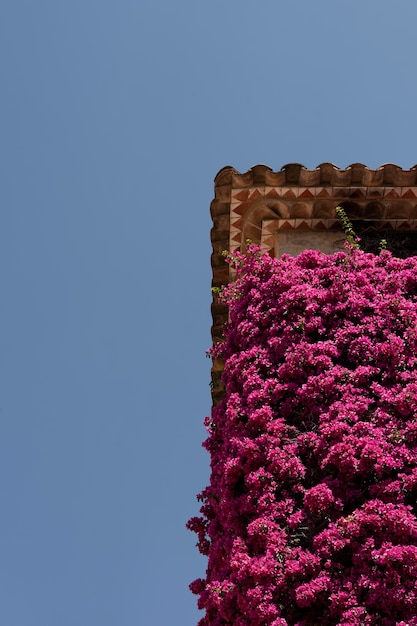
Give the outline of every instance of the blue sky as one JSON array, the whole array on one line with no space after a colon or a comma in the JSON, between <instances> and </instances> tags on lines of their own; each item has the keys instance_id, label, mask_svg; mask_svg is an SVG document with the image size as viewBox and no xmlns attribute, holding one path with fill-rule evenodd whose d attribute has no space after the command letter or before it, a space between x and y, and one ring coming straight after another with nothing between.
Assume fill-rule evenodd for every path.
<instances>
[{"instance_id":1,"label":"blue sky","mask_svg":"<svg viewBox=\"0 0 417 626\"><path fill-rule=\"evenodd\" d=\"M210 203L216 171L228 164L242 171L261 161L278 170L287 162L300 162L312 169L325 160L343 167L359 161L373 168L390 161L407 169L417 162L415 113L417 97L415 36L416 0L352 2L328 0L290 2L118 0L3 0L0 10L0 221L1 286L0 459L0 623L9 626L194 626L200 617L187 583L205 572L205 560L197 554L194 536L185 529L185 521L199 510L194 495L208 483L209 459L200 444L206 434L201 423L210 410L209 362L203 354L210 343Z\"/></svg>"}]
</instances>

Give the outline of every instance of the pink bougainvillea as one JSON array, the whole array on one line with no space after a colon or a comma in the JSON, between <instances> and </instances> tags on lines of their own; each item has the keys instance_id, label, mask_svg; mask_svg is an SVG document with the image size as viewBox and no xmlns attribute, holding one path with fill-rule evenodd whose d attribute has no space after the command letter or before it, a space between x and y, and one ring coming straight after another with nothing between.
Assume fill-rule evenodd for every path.
<instances>
[{"instance_id":1,"label":"pink bougainvillea","mask_svg":"<svg viewBox=\"0 0 417 626\"><path fill-rule=\"evenodd\" d=\"M189 521L188 527L197 533L199 550L209 558L206 577L190 584L204 614L198 626L314 626L339 625L417 626L417 258L397 259L385 250L378 256L352 249L332 255L307 250L295 258L285 256L275 261L252 245L247 255L236 254L232 260L238 279L224 289L221 297L231 312L222 343L215 346L211 354L225 358L225 398L206 421L209 436L204 445L211 454L211 484L200 494L202 515Z\"/></svg>"}]
</instances>

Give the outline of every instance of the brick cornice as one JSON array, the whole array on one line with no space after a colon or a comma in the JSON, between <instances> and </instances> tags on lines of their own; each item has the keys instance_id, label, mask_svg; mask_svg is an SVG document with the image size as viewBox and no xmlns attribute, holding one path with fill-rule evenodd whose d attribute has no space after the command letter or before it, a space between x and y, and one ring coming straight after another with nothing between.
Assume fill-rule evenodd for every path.
<instances>
[{"instance_id":1,"label":"brick cornice","mask_svg":"<svg viewBox=\"0 0 417 626\"><path fill-rule=\"evenodd\" d=\"M276 172L266 165L258 164L242 174L230 166L223 167L214 178L214 198L211 204L213 227L211 231L212 253L213 287L220 287L230 281L229 267L225 262L223 251L245 250L247 240L261 244L264 250L274 257L276 233L282 230L341 231L341 225L335 212L336 206L343 206L351 220L370 221L394 229L417 229L417 164L407 171L394 164L386 164L373 170L360 163L353 163L343 170L330 163L322 163L314 170L309 170L301 164L289 163ZM212 307L213 322L212 331L213 342L221 341L223 324L227 319L227 308L218 304L214 295ZM223 365L219 362L213 362L213 402L217 403L224 394L220 381Z\"/></svg>"}]
</instances>

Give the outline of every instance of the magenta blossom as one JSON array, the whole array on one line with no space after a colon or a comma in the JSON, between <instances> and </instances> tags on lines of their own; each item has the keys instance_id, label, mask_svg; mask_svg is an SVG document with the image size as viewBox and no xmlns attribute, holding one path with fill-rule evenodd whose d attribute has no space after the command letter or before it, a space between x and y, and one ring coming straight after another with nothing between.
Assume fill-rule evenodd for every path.
<instances>
[{"instance_id":1,"label":"magenta blossom","mask_svg":"<svg viewBox=\"0 0 417 626\"><path fill-rule=\"evenodd\" d=\"M306 626L357 625L394 626L417 625L417 284L417 258L395 259L386 251L377 256L353 249L331 255L309 250L294 258L284 255L279 261L262 254L256 246L250 246L247 255L237 253L232 260L237 274L236 282L224 288L221 298L229 307L230 314L223 341L212 348L212 356L225 358L225 398L206 421L209 436L205 444L211 455L211 482L201 495L201 517L191 519L187 526L197 533L199 550L208 557L207 577L193 582L190 589L199 596L199 608L205 612L198 626Z\"/></svg>"}]
</instances>

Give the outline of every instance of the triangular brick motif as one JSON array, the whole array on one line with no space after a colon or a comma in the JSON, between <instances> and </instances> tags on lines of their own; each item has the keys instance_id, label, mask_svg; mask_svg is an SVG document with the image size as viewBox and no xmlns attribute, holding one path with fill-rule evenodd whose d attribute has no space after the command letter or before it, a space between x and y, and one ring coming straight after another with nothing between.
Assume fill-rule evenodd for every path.
<instances>
[{"instance_id":1,"label":"triangular brick motif","mask_svg":"<svg viewBox=\"0 0 417 626\"><path fill-rule=\"evenodd\" d=\"M383 197L383 191L382 189L378 189L368 188L367 193L367 198L370 199L379 198Z\"/></svg>"},{"instance_id":2,"label":"triangular brick motif","mask_svg":"<svg viewBox=\"0 0 417 626\"><path fill-rule=\"evenodd\" d=\"M341 231L342 229L341 221L338 219L327 219L327 229L332 230Z\"/></svg>"},{"instance_id":3,"label":"triangular brick motif","mask_svg":"<svg viewBox=\"0 0 417 626\"><path fill-rule=\"evenodd\" d=\"M241 217L237 218L232 218L231 216L230 224L232 228L236 228L241 229L242 227L242 219Z\"/></svg>"},{"instance_id":4,"label":"triangular brick motif","mask_svg":"<svg viewBox=\"0 0 417 626\"><path fill-rule=\"evenodd\" d=\"M280 196L276 189L272 188L266 194L267 197L275 197L279 198Z\"/></svg>"},{"instance_id":5,"label":"triangular brick motif","mask_svg":"<svg viewBox=\"0 0 417 626\"><path fill-rule=\"evenodd\" d=\"M273 249L274 247L274 237L270 235L271 236L265 237L262 242L263 246L269 249Z\"/></svg>"},{"instance_id":6,"label":"triangular brick motif","mask_svg":"<svg viewBox=\"0 0 417 626\"><path fill-rule=\"evenodd\" d=\"M293 230L293 226L287 221L284 221L279 227L279 231L286 230Z\"/></svg>"},{"instance_id":7,"label":"triangular brick motif","mask_svg":"<svg viewBox=\"0 0 417 626\"><path fill-rule=\"evenodd\" d=\"M350 197L356 199L365 199L366 197L364 191L361 190L363 189L355 189L355 190L351 192Z\"/></svg>"},{"instance_id":8,"label":"triangular brick motif","mask_svg":"<svg viewBox=\"0 0 417 626\"><path fill-rule=\"evenodd\" d=\"M399 194L393 189L391 189L385 194L385 198L391 199L395 199L399 198Z\"/></svg>"},{"instance_id":9,"label":"triangular brick motif","mask_svg":"<svg viewBox=\"0 0 417 626\"><path fill-rule=\"evenodd\" d=\"M310 230L310 226L309 225L306 221L302 221L301 223L296 226L296 230Z\"/></svg>"},{"instance_id":10,"label":"triangular brick motif","mask_svg":"<svg viewBox=\"0 0 417 626\"><path fill-rule=\"evenodd\" d=\"M292 189L288 189L283 195L283 197L288 198L296 198L296 196L293 190Z\"/></svg>"},{"instance_id":11,"label":"triangular brick motif","mask_svg":"<svg viewBox=\"0 0 417 626\"><path fill-rule=\"evenodd\" d=\"M250 200L252 201L258 198L259 198L263 197L259 190L257 189L255 189L250 195Z\"/></svg>"},{"instance_id":12,"label":"triangular brick motif","mask_svg":"<svg viewBox=\"0 0 417 626\"><path fill-rule=\"evenodd\" d=\"M277 220L269 220L262 223L262 232L268 233L275 232L277 229Z\"/></svg>"},{"instance_id":13,"label":"triangular brick motif","mask_svg":"<svg viewBox=\"0 0 417 626\"><path fill-rule=\"evenodd\" d=\"M249 197L249 190L243 190L234 195L233 193L233 198L234 198L241 201L246 201Z\"/></svg>"},{"instance_id":14,"label":"triangular brick motif","mask_svg":"<svg viewBox=\"0 0 417 626\"><path fill-rule=\"evenodd\" d=\"M233 213L236 215L241 216L245 213L247 209L250 204L249 202L245 202L233 208Z\"/></svg>"},{"instance_id":15,"label":"triangular brick motif","mask_svg":"<svg viewBox=\"0 0 417 626\"><path fill-rule=\"evenodd\" d=\"M325 225L321 220L314 223L313 229L316 230L323 230L325 229Z\"/></svg>"},{"instance_id":16,"label":"triangular brick motif","mask_svg":"<svg viewBox=\"0 0 417 626\"><path fill-rule=\"evenodd\" d=\"M313 198L314 196L314 194L309 190L311 189L305 189L300 195L299 193L299 198Z\"/></svg>"},{"instance_id":17,"label":"triangular brick motif","mask_svg":"<svg viewBox=\"0 0 417 626\"><path fill-rule=\"evenodd\" d=\"M393 225L390 221L384 221L386 222L381 222L381 229L384 230L394 230Z\"/></svg>"},{"instance_id":18,"label":"triangular brick motif","mask_svg":"<svg viewBox=\"0 0 417 626\"><path fill-rule=\"evenodd\" d=\"M241 233L239 232L238 234L231 237L231 241L239 243L241 242Z\"/></svg>"},{"instance_id":19,"label":"triangular brick motif","mask_svg":"<svg viewBox=\"0 0 417 626\"><path fill-rule=\"evenodd\" d=\"M332 196L332 190L329 190L325 188L322 188L316 195L316 197L323 198L331 198Z\"/></svg>"},{"instance_id":20,"label":"triangular brick motif","mask_svg":"<svg viewBox=\"0 0 417 626\"><path fill-rule=\"evenodd\" d=\"M349 190L345 188L334 188L333 191L333 197L338 198L348 198L350 194L349 195Z\"/></svg>"},{"instance_id":21,"label":"triangular brick motif","mask_svg":"<svg viewBox=\"0 0 417 626\"><path fill-rule=\"evenodd\" d=\"M408 189L403 194L402 192L401 198L415 199L417 196L417 190L416 188L412 189L410 188Z\"/></svg>"}]
</instances>

